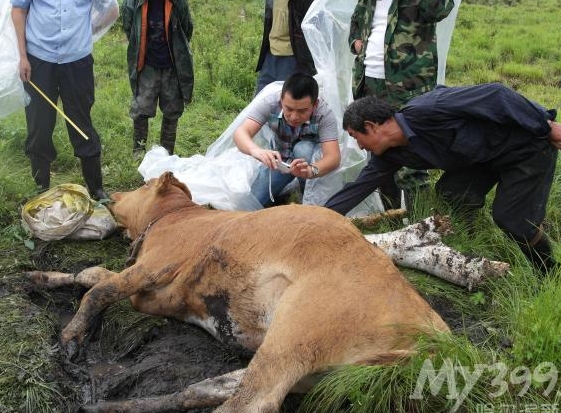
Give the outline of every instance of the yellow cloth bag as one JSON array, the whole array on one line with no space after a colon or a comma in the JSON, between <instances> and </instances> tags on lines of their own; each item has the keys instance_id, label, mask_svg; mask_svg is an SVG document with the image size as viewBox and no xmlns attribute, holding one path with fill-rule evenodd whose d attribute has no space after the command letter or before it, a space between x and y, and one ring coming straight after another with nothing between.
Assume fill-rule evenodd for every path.
<instances>
[{"instance_id":1,"label":"yellow cloth bag","mask_svg":"<svg viewBox=\"0 0 561 413\"><path fill-rule=\"evenodd\" d=\"M102 239L114 232L117 226L115 221L109 210L104 206L92 200L86 188L76 184L60 184L38 195L27 202L24 206L21 213L24 226L31 232L34 237L47 241L58 240L65 238L76 240Z\"/></svg>"}]
</instances>

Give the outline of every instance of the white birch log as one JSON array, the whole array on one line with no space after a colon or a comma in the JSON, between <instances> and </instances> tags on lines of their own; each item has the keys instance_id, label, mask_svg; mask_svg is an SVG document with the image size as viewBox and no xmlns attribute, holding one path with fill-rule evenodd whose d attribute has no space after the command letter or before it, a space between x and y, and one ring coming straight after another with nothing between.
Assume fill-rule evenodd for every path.
<instances>
[{"instance_id":1,"label":"white birch log","mask_svg":"<svg viewBox=\"0 0 561 413\"><path fill-rule=\"evenodd\" d=\"M240 369L216 377L207 379L189 386L184 391L166 395L120 401L100 402L93 405L82 406L81 411L88 413L154 413L172 411L186 411L196 408L214 407L220 405L233 395L247 369Z\"/></svg>"},{"instance_id":2,"label":"white birch log","mask_svg":"<svg viewBox=\"0 0 561 413\"><path fill-rule=\"evenodd\" d=\"M506 275L510 267L508 263L493 261L483 257L476 257L463 254L449 247L442 243L441 237L451 232L451 226L449 218L435 215L399 230L380 234L365 234L366 239L386 252L397 265L405 267L424 271L457 285L465 287L471 291L488 278Z\"/></svg>"}]
</instances>

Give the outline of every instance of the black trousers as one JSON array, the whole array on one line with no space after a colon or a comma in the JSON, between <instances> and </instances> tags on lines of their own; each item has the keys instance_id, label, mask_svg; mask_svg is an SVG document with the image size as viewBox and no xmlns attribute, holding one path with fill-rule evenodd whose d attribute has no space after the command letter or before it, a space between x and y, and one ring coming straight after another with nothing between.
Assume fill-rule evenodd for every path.
<instances>
[{"instance_id":1,"label":"black trousers","mask_svg":"<svg viewBox=\"0 0 561 413\"><path fill-rule=\"evenodd\" d=\"M555 170L558 151L552 147L547 138L531 140L526 146L502 155L492 161L459 171L446 171L436 185L436 190L448 201L469 209L481 208L485 203L485 197L496 184L495 195L492 207L492 213L495 223L504 231L520 243L525 244L533 239L545 217L546 207Z\"/></svg>"},{"instance_id":2,"label":"black trousers","mask_svg":"<svg viewBox=\"0 0 561 413\"><path fill-rule=\"evenodd\" d=\"M66 122L69 138L74 150L74 156L81 158L99 156L101 152L101 144L99 135L92 125L91 110L95 99L94 90L93 57L89 55L77 61L64 64L46 62L31 55L27 55L31 65L31 80L50 100L56 104L60 96L63 106L63 111L85 134L89 139L85 139L70 123ZM27 138L25 146L25 152L29 157L34 156L51 162L56 158L57 154L52 137L56 121L57 111L28 83L24 81L24 86L31 98L30 104L25 108L27 125Z\"/></svg>"}]
</instances>

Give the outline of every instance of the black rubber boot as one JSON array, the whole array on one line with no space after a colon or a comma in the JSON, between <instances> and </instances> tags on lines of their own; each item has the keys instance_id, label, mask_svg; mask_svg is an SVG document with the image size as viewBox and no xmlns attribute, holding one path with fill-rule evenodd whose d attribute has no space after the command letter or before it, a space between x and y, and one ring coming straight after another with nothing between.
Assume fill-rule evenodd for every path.
<instances>
[{"instance_id":1,"label":"black rubber boot","mask_svg":"<svg viewBox=\"0 0 561 413\"><path fill-rule=\"evenodd\" d=\"M148 136L148 118L142 117L137 119L133 120L133 155L137 157L142 157L146 150L146 144Z\"/></svg>"},{"instance_id":2,"label":"black rubber boot","mask_svg":"<svg viewBox=\"0 0 561 413\"><path fill-rule=\"evenodd\" d=\"M93 157L81 158L82 174L86 183L89 192L92 198L96 200L108 200L109 197L103 188L102 181L101 165L100 156Z\"/></svg>"},{"instance_id":3,"label":"black rubber boot","mask_svg":"<svg viewBox=\"0 0 561 413\"><path fill-rule=\"evenodd\" d=\"M50 185L50 162L42 158L35 156L30 156L31 168L32 175L34 179L36 184L41 192L49 189Z\"/></svg>"},{"instance_id":4,"label":"black rubber boot","mask_svg":"<svg viewBox=\"0 0 561 413\"><path fill-rule=\"evenodd\" d=\"M164 147L168 152L171 156L174 152L178 122L178 119L171 119L164 116L162 120L161 129L160 142L162 147Z\"/></svg>"},{"instance_id":5,"label":"black rubber boot","mask_svg":"<svg viewBox=\"0 0 561 413\"><path fill-rule=\"evenodd\" d=\"M539 241L532 246L525 244L519 244L522 251L532 263L536 269L537 269L543 274L556 269L559 264L554 258L550 242L547 236L543 234Z\"/></svg>"}]
</instances>

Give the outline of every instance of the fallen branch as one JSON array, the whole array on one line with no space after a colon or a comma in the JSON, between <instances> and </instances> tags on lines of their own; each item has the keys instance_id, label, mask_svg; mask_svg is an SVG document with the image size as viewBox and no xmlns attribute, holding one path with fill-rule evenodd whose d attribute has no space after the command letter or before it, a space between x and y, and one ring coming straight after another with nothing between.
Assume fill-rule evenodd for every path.
<instances>
[{"instance_id":1,"label":"fallen branch","mask_svg":"<svg viewBox=\"0 0 561 413\"><path fill-rule=\"evenodd\" d=\"M202 381L191 385L181 392L166 395L122 401L100 402L94 405L82 406L81 411L88 413L153 413L169 411L186 411L190 409L199 408L212 407L220 405L233 395L247 369L240 369L212 378L206 379Z\"/></svg>"},{"instance_id":2,"label":"fallen branch","mask_svg":"<svg viewBox=\"0 0 561 413\"><path fill-rule=\"evenodd\" d=\"M366 239L386 252L397 265L424 271L457 285L465 287L471 291L488 278L502 276L506 274L510 267L508 263L493 261L483 257L474 257L463 254L447 246L441 242L441 237L451 232L451 225L448 218L436 215L399 230L380 234L365 234Z\"/></svg>"},{"instance_id":3,"label":"fallen branch","mask_svg":"<svg viewBox=\"0 0 561 413\"><path fill-rule=\"evenodd\" d=\"M392 209L387 211L369 215L361 217L352 218L352 222L357 226L361 225L367 227L375 225L384 219L397 219L404 218L407 214L407 209Z\"/></svg>"}]
</instances>

